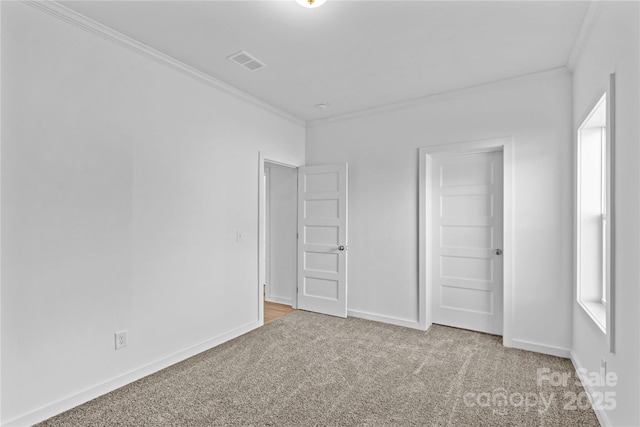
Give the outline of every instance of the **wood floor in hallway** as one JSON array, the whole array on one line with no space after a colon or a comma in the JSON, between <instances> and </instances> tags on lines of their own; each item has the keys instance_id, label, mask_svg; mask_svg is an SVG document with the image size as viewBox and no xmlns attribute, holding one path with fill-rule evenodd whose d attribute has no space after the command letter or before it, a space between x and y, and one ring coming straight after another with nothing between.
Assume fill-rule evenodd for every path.
<instances>
[{"instance_id":1,"label":"wood floor in hallway","mask_svg":"<svg viewBox=\"0 0 640 427\"><path fill-rule=\"evenodd\" d=\"M264 306L264 324L277 319L296 310L291 307L291 306L283 304L273 302L265 301Z\"/></svg>"}]
</instances>

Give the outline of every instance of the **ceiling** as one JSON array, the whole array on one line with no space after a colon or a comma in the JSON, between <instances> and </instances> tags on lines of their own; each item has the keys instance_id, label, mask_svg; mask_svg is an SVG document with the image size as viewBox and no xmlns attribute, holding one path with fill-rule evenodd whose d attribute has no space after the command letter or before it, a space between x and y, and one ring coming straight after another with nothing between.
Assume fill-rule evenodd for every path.
<instances>
[{"instance_id":1,"label":"ceiling","mask_svg":"<svg viewBox=\"0 0 640 427\"><path fill-rule=\"evenodd\" d=\"M318 9L305 9L292 1L69 1L62 4L305 121L349 113L462 88L566 66L589 5L588 1L398 1L330 0ZM231 54L244 50L266 64L265 68L252 72L227 59ZM319 103L328 103L329 107L323 111L314 107Z\"/></svg>"}]
</instances>

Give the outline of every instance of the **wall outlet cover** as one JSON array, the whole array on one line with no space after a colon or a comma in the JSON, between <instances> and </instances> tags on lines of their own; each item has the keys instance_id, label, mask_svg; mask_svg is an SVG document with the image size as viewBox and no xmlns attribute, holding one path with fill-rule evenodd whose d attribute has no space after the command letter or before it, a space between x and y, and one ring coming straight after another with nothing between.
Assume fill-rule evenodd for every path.
<instances>
[{"instance_id":1,"label":"wall outlet cover","mask_svg":"<svg viewBox=\"0 0 640 427\"><path fill-rule=\"evenodd\" d=\"M127 331L123 331L119 332L115 332L115 349L117 350L123 348L127 346Z\"/></svg>"}]
</instances>

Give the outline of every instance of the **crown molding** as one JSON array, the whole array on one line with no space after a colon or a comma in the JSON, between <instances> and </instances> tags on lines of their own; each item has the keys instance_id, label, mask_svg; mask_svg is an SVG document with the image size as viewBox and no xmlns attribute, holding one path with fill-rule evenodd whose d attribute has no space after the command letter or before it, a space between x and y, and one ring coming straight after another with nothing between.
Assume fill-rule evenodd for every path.
<instances>
[{"instance_id":1,"label":"crown molding","mask_svg":"<svg viewBox=\"0 0 640 427\"><path fill-rule=\"evenodd\" d=\"M574 71L582 55L591 36L604 5L604 1L598 0L592 0L590 3L584 18L582 24L566 65L569 70Z\"/></svg>"},{"instance_id":2,"label":"crown molding","mask_svg":"<svg viewBox=\"0 0 640 427\"><path fill-rule=\"evenodd\" d=\"M569 71L573 72L591 34L603 7L604 1L600 0L591 1L566 67L543 71L440 93L432 94L420 97L315 120L306 121L248 94L174 58L100 23L65 6L54 0L21 0L22 2L51 15L61 20L131 51L222 91L300 126L310 127L388 112L441 101L449 97L514 80L519 80L546 77L558 74L563 74Z\"/></svg>"},{"instance_id":3,"label":"crown molding","mask_svg":"<svg viewBox=\"0 0 640 427\"><path fill-rule=\"evenodd\" d=\"M249 103L298 125L305 126L305 121L289 113L248 94L174 58L121 33L71 9L53 0L22 0L22 2L99 37L172 69L180 72L201 82Z\"/></svg>"},{"instance_id":4,"label":"crown molding","mask_svg":"<svg viewBox=\"0 0 640 427\"><path fill-rule=\"evenodd\" d=\"M383 113L393 112L399 110L426 105L438 102L442 102L461 95L468 94L491 87L496 87L513 82L523 82L571 75L569 70L565 66L549 70L541 71L476 85L428 95L398 102L374 107L310 121L306 123L307 129L318 126L359 118L372 116Z\"/></svg>"}]
</instances>

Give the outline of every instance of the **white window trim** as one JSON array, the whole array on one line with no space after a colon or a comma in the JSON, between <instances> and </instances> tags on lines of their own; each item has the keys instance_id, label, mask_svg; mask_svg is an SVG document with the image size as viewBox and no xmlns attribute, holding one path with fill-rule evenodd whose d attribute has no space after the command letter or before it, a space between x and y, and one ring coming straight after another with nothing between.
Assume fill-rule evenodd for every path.
<instances>
[{"instance_id":1,"label":"white window trim","mask_svg":"<svg viewBox=\"0 0 640 427\"><path fill-rule=\"evenodd\" d=\"M582 248L581 235L581 228L582 216L580 211L582 188L581 152L582 148L582 131L588 128L584 127L604 102L609 102L606 92L600 98L588 115L577 129L576 170L577 174L576 183L576 252L577 256L576 273L577 302L605 335L607 334L607 295L610 283L609 263L610 259L610 246L608 241L610 224L607 220L609 201L609 195L612 189L608 177L610 170L610 159L607 151L603 157L604 166L602 171L606 189L603 193L602 234L603 255L602 264L602 272L600 296L597 300L590 300L582 297L581 261L583 261L581 255ZM602 136L607 143L606 127L602 127ZM603 148L608 150L605 143Z\"/></svg>"},{"instance_id":2,"label":"white window trim","mask_svg":"<svg viewBox=\"0 0 640 427\"><path fill-rule=\"evenodd\" d=\"M610 353L615 354L615 307L616 303L615 256L616 239L615 222L615 138L615 73L609 75L608 87L605 94L598 101L578 128L580 130L601 101L606 97L606 125L603 129L606 146L606 167L606 191L608 199L603 214L603 224L607 227L603 230L607 256L604 260L604 268L603 275L606 279L602 292L602 298L595 300L582 300L580 293L580 243L580 184L579 180L580 158L579 131L577 134L575 156L576 176L574 189L575 215L574 248L575 286L578 305L605 335L608 341Z\"/></svg>"}]
</instances>

